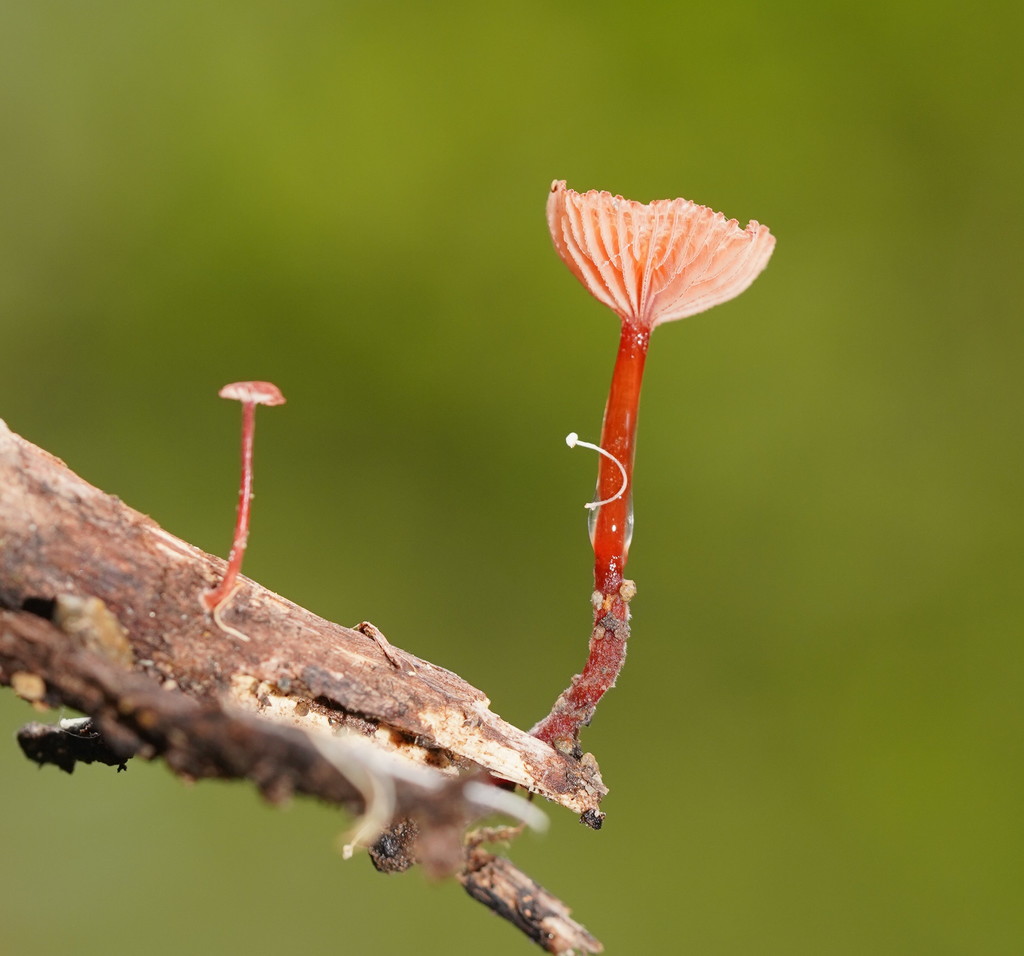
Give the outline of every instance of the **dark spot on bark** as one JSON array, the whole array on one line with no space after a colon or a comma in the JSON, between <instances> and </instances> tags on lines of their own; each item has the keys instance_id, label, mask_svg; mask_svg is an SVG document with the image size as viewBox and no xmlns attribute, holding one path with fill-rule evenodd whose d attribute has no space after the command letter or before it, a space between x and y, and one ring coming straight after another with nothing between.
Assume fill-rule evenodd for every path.
<instances>
[{"instance_id":1,"label":"dark spot on bark","mask_svg":"<svg viewBox=\"0 0 1024 956\"><path fill-rule=\"evenodd\" d=\"M580 816L580 822L592 829L597 830L601 830L606 815L602 812L592 809L588 809Z\"/></svg>"},{"instance_id":2,"label":"dark spot on bark","mask_svg":"<svg viewBox=\"0 0 1024 956\"><path fill-rule=\"evenodd\" d=\"M406 871L417 862L415 854L415 843L419 832L418 827L413 820L408 819L399 821L388 828L368 850L371 861L377 870L384 873L394 873Z\"/></svg>"},{"instance_id":3,"label":"dark spot on bark","mask_svg":"<svg viewBox=\"0 0 1024 956\"><path fill-rule=\"evenodd\" d=\"M48 620L52 620L56 605L55 599L36 597L29 597L22 602L21 609L42 618Z\"/></svg>"}]
</instances>

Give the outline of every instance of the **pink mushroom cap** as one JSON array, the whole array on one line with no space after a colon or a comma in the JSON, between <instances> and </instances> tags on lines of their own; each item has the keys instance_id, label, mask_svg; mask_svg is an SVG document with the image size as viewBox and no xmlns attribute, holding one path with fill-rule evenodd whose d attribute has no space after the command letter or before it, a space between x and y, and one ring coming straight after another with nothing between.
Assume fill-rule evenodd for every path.
<instances>
[{"instance_id":1,"label":"pink mushroom cap","mask_svg":"<svg viewBox=\"0 0 1024 956\"><path fill-rule=\"evenodd\" d=\"M555 248L567 266L592 295L617 313L625 322L649 330L662 323L694 315L737 296L747 288L766 266L776 243L768 228L753 220L742 230L736 220L685 199L657 200L646 205L594 189L582 194L566 188L565 180L552 183L547 206L548 222Z\"/></svg>"},{"instance_id":2,"label":"pink mushroom cap","mask_svg":"<svg viewBox=\"0 0 1024 956\"><path fill-rule=\"evenodd\" d=\"M284 404L286 400L278 387L272 383L264 381L245 381L227 384L218 391L219 397L236 400L246 403L274 406Z\"/></svg>"}]
</instances>

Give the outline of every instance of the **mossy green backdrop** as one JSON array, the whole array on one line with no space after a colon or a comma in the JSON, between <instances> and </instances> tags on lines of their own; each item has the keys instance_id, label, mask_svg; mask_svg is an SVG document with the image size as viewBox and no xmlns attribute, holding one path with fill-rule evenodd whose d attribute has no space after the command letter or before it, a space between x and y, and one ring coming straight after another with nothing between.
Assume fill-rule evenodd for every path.
<instances>
[{"instance_id":1,"label":"mossy green backdrop","mask_svg":"<svg viewBox=\"0 0 1024 956\"><path fill-rule=\"evenodd\" d=\"M236 499L238 408L215 397L224 382L272 378L289 400L258 419L255 519L246 572L271 588L343 624L370 618L397 644L466 676L514 723L529 727L583 662L589 628L590 561L582 505L593 491L594 455L564 448L568 430L596 439L617 337L617 320L587 295L553 254L542 213L552 178L645 200L683 196L770 226L779 241L769 269L739 300L655 332L642 404L631 575L639 586L627 669L585 736L611 789L599 834L552 807L550 833L519 840L513 858L567 901L613 954L1020 954L1024 941L1022 554L1022 137L1021 6L1007 0L970 13L963 3L610 3L166 2L11 0L0 11L0 418L96 483L206 550L226 554ZM0 803L0 948L13 954L330 952L462 954L531 952L529 943L449 884L375 874L364 857L343 863L333 845L347 820L306 800L273 810L245 784L182 784L160 765L39 771L19 756L12 734L36 714L5 690Z\"/></svg>"}]
</instances>

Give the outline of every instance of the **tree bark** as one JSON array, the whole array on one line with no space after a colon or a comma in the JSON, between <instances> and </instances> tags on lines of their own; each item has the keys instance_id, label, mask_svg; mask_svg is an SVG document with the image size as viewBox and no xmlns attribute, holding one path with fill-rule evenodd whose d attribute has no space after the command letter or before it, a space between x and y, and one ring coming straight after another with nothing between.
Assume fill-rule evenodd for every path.
<instances>
[{"instance_id":1,"label":"tree bark","mask_svg":"<svg viewBox=\"0 0 1024 956\"><path fill-rule=\"evenodd\" d=\"M202 608L201 595L219 582L226 563L172 536L149 518L85 482L56 458L14 434L0 420L0 682L41 705L74 707L93 719L86 725L26 728L20 742L33 759L72 769L76 761L97 759L117 766L134 755L161 759L182 776L248 778L273 802L299 792L334 802L363 817L351 842L374 843L370 856L381 870L400 870L417 861L436 874L456 872L470 894L510 920L551 953L601 952L600 944L568 916L568 908L548 894L535 919L522 910L522 887L540 887L506 861L485 866L482 849L463 840L468 825L496 809L531 820L537 811L493 783L501 779L570 809L595 829L601 822L600 800L606 792L594 758L565 755L491 713L486 696L453 673L391 646L371 624L352 629L331 623L242 576L241 587L221 612L223 628ZM559 916L557 934L542 922Z\"/></svg>"}]
</instances>

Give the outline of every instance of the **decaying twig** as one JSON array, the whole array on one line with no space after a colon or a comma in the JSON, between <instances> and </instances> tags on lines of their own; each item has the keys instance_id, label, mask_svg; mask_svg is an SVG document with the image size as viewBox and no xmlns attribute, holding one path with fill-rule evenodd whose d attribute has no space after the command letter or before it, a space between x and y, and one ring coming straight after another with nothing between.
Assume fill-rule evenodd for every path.
<instances>
[{"instance_id":1,"label":"decaying twig","mask_svg":"<svg viewBox=\"0 0 1024 956\"><path fill-rule=\"evenodd\" d=\"M68 773L72 773L77 763L100 763L116 767L120 771L126 769L127 757L110 746L91 718L61 719L57 725L33 722L22 727L17 734L18 742L26 756L41 766L51 764L56 766Z\"/></svg>"},{"instance_id":2,"label":"decaying twig","mask_svg":"<svg viewBox=\"0 0 1024 956\"><path fill-rule=\"evenodd\" d=\"M602 953L603 947L583 926L571 918L570 910L558 899L515 867L508 859L496 856L478 847L474 847L468 851L466 867L458 875L459 880L470 895L513 924L550 953L578 952L590 954Z\"/></svg>"},{"instance_id":3,"label":"decaying twig","mask_svg":"<svg viewBox=\"0 0 1024 956\"><path fill-rule=\"evenodd\" d=\"M487 780L500 777L574 811L593 827L601 824L600 800L606 791L591 755L575 760L503 721L489 710L487 697L455 674L392 647L370 624L355 630L330 623L244 578L227 614L251 639L242 643L211 625L198 600L222 575L225 564L165 532L154 521L86 483L55 458L13 434L0 421L0 680L24 696L51 706L69 706L88 714L92 722L23 733L22 744L34 759L72 769L76 760L98 759L117 765L134 755L162 759L183 776L247 778L275 802L295 793L315 795L364 816L362 842L384 830L371 855L379 869L402 869L415 860L435 872L455 872L471 894L507 917L551 953L600 952L600 945L568 917L568 910L537 887L543 906L523 907L523 888L537 885L507 862L484 865L481 849L463 845L465 828L494 809L530 820L537 812Z\"/></svg>"}]
</instances>

